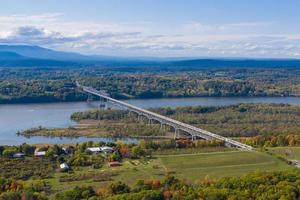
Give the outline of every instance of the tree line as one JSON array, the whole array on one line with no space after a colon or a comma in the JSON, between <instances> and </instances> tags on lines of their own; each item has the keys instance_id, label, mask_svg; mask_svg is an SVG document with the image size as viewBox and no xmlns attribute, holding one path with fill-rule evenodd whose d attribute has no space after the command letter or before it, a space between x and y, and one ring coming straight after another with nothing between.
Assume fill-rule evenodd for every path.
<instances>
[{"instance_id":1,"label":"tree line","mask_svg":"<svg viewBox=\"0 0 300 200\"><path fill-rule=\"evenodd\" d=\"M20 103L43 102L80 101L86 99L86 95L75 87L75 80L79 80L83 84L107 91L112 97L119 98L150 98L173 97L213 97L252 96L300 96L299 81L300 83L300 69L259 69L261 68L249 69L245 68L225 69L218 68L184 71L152 71L142 70L108 69L104 70L103 68L92 67L90 68L75 68L31 69L0 69L0 103Z\"/></svg>"}]
</instances>

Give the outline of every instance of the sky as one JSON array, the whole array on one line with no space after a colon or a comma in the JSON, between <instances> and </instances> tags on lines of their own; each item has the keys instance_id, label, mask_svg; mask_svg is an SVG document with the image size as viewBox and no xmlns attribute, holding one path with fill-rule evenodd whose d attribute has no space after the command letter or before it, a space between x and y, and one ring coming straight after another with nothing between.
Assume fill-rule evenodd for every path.
<instances>
[{"instance_id":1,"label":"sky","mask_svg":"<svg viewBox=\"0 0 300 200\"><path fill-rule=\"evenodd\" d=\"M57 50L77 52L84 54L141 57L240 57L269 58L300 58L300 0L295 0L0 0L0 44L17 44L36 45Z\"/></svg>"}]
</instances>

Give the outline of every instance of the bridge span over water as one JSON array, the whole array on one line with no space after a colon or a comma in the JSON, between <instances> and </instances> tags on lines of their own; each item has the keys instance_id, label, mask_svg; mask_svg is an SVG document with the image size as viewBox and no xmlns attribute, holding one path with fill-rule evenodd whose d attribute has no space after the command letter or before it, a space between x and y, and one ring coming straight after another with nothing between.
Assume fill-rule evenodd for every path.
<instances>
[{"instance_id":1,"label":"bridge span over water","mask_svg":"<svg viewBox=\"0 0 300 200\"><path fill-rule=\"evenodd\" d=\"M208 140L212 140L214 139L224 141L227 146L235 147L240 148L244 150L254 150L251 146L238 142L229 138L224 137L199 128L193 126L167 117L138 107L132 105L122 101L109 97L109 95L103 91L99 91L91 87L82 86L77 82L76 81L77 87L83 88L81 89L89 94L97 96L104 99L108 102L116 106L117 106L135 113L139 116L143 116L148 118L150 120L148 121L154 120L158 122L162 125L168 125L174 128L175 132L175 139L180 131L186 132L188 134L192 137L192 139L196 138L200 138Z\"/></svg>"}]
</instances>

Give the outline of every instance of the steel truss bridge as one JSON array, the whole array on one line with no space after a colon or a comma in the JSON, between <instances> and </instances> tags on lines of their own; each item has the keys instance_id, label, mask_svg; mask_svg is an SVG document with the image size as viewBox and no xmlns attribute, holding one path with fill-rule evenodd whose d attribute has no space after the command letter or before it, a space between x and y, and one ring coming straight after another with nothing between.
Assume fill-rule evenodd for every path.
<instances>
[{"instance_id":1,"label":"steel truss bridge","mask_svg":"<svg viewBox=\"0 0 300 200\"><path fill-rule=\"evenodd\" d=\"M219 135L210 132L190 125L164 116L144 109L140 108L119 100L110 97L107 93L103 91L99 91L91 87L81 86L77 81L76 83L77 87L82 88L82 90L90 95L94 95L99 97L105 100L113 105L127 110L131 113L132 112L137 114L139 118L143 116L147 118L150 123L153 119L161 124L161 126L166 125L173 127L175 131L174 138L176 139L180 130L190 135L192 139L201 138L207 140L219 140L224 141L225 145L227 146L239 148L243 150L253 150L253 147Z\"/></svg>"}]
</instances>

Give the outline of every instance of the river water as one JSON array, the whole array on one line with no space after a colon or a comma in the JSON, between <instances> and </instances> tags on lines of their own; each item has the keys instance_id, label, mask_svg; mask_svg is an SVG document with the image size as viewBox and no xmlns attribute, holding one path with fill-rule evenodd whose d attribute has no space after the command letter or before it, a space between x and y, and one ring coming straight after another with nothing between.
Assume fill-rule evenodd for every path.
<instances>
[{"instance_id":1,"label":"river water","mask_svg":"<svg viewBox=\"0 0 300 200\"><path fill-rule=\"evenodd\" d=\"M0 145L17 145L25 142L33 144L36 143L73 143L91 140L91 138L81 137L76 138L56 137L42 137L38 136L34 137L26 138L22 136L17 136L15 132L39 126L50 128L57 128L68 127L74 125L74 122L70 120L70 116L73 112L89 110L89 109L97 107L97 102L90 103L84 102L76 102L74 103L58 103L28 104L6 105L0 105ZM200 98L183 98L161 99L126 100L126 102L143 108L158 107L163 107L194 106L198 105L205 106L217 106L230 105L240 103L283 103L300 105L300 98L294 97L251 97L247 98L245 97L202 97ZM111 138L93 138L94 141L114 141L117 139ZM128 142L135 142L135 139L123 138L122 139Z\"/></svg>"}]
</instances>

